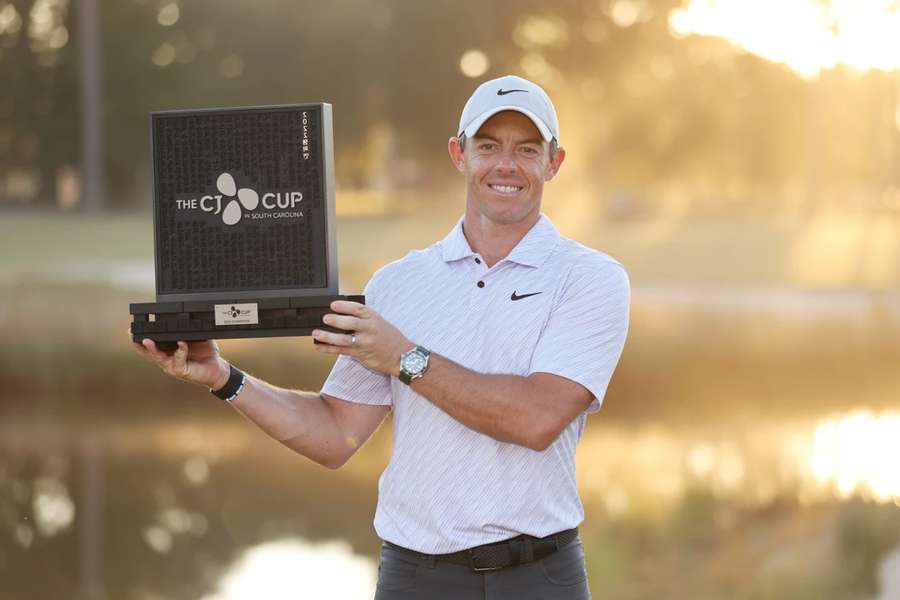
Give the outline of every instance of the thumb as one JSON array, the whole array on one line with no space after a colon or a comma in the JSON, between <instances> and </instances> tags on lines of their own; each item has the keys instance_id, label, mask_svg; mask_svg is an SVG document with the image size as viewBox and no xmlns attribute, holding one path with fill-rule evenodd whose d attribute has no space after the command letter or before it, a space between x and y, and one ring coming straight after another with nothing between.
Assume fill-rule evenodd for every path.
<instances>
[{"instance_id":1,"label":"thumb","mask_svg":"<svg viewBox=\"0 0 900 600\"><path fill-rule=\"evenodd\" d=\"M177 348L173 355L173 366L176 373L187 376L188 372L187 360L188 354L188 346L186 342L182 341L177 341Z\"/></svg>"}]
</instances>

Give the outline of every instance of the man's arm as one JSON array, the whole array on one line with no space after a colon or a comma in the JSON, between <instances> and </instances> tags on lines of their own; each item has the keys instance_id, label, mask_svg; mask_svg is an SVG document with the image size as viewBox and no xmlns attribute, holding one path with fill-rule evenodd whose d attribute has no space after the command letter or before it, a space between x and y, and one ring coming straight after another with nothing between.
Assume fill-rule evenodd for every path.
<instances>
[{"instance_id":1,"label":"man's arm","mask_svg":"<svg viewBox=\"0 0 900 600\"><path fill-rule=\"evenodd\" d=\"M242 414L270 436L296 452L328 468L336 469L342 466L371 436L380 425L389 411L391 406L352 403L319 393L279 388L248 375L244 387L232 404Z\"/></svg>"},{"instance_id":2,"label":"man's arm","mask_svg":"<svg viewBox=\"0 0 900 600\"><path fill-rule=\"evenodd\" d=\"M357 404L317 393L279 388L247 374L243 389L232 402L233 406L270 436L293 450L326 467L336 469L345 463L353 454L376 430L390 410L390 406ZM171 355L159 350L151 340L144 340L142 344L134 344L135 350L173 377L215 389L222 388L229 377L230 365L220 356L215 342L179 342L177 350Z\"/></svg>"},{"instance_id":3,"label":"man's arm","mask_svg":"<svg viewBox=\"0 0 900 600\"><path fill-rule=\"evenodd\" d=\"M432 353L427 374L413 383L413 389L456 419L468 426L500 441L515 443L539 451L547 448L573 419L590 405L593 396L586 388L568 379L547 373L535 373L529 376L482 374L465 368L439 355ZM317 351L333 354L344 354L354 357L369 368L397 377L399 373L400 355L415 345L370 307L346 301L335 301L331 309L338 313L326 315L324 323L349 331L356 331L354 336L315 329L313 336L322 343L315 346Z\"/></svg>"},{"instance_id":4,"label":"man's arm","mask_svg":"<svg viewBox=\"0 0 900 600\"><path fill-rule=\"evenodd\" d=\"M514 443L540 452L549 447L571 421L590 406L594 396L584 387L568 379L548 373L535 373L529 376L493 374L480 374L459 365L442 356L431 353L427 375L413 381L412 388L451 416L469 427L500 441Z\"/></svg>"}]
</instances>

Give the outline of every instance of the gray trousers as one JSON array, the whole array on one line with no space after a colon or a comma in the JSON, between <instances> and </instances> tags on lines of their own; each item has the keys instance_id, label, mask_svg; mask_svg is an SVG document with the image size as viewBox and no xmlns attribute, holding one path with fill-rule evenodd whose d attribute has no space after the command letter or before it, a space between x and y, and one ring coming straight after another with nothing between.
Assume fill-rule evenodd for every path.
<instances>
[{"instance_id":1,"label":"gray trousers","mask_svg":"<svg viewBox=\"0 0 900 600\"><path fill-rule=\"evenodd\" d=\"M374 600L590 600L583 545L579 537L556 552L539 560L494 571L476 572L467 566L416 556L382 545L380 554L378 583Z\"/></svg>"}]
</instances>

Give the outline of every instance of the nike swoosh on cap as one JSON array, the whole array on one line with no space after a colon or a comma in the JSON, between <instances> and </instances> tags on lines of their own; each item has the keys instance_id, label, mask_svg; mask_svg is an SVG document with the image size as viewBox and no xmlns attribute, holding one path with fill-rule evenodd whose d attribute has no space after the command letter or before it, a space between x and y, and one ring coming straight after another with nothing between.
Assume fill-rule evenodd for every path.
<instances>
[{"instance_id":1,"label":"nike swoosh on cap","mask_svg":"<svg viewBox=\"0 0 900 600\"><path fill-rule=\"evenodd\" d=\"M497 91L497 95L500 96L506 95L515 92L520 92L527 93L527 90L518 89L504 90L502 88Z\"/></svg>"},{"instance_id":2,"label":"nike swoosh on cap","mask_svg":"<svg viewBox=\"0 0 900 600\"><path fill-rule=\"evenodd\" d=\"M542 293L543 292L538 292L520 295L517 295L516 291L514 291L511 296L510 299L513 301L521 300L522 299Z\"/></svg>"}]
</instances>

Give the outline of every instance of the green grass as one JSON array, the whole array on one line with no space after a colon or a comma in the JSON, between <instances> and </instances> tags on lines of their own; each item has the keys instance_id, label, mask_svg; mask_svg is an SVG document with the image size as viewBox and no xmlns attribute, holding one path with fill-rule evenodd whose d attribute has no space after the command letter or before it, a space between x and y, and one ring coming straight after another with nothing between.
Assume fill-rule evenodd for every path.
<instances>
[{"instance_id":1,"label":"green grass","mask_svg":"<svg viewBox=\"0 0 900 600\"><path fill-rule=\"evenodd\" d=\"M634 283L659 283L710 286L792 286L833 289L838 288L890 289L900 287L900 228L893 215L824 214L806 221L755 217L662 218L612 223L590 208L578 212L550 202L545 206L561 233L614 256L626 266ZM138 263L153 265L152 216L148 213L115 214L103 217L65 214L8 213L0 215L0 281L35 281L86 266L101 270L105 264ZM358 291L375 269L413 249L425 247L444 237L462 211L460 204L437 196L432 207L400 214L343 217L338 220L338 253L343 289Z\"/></svg>"}]
</instances>

